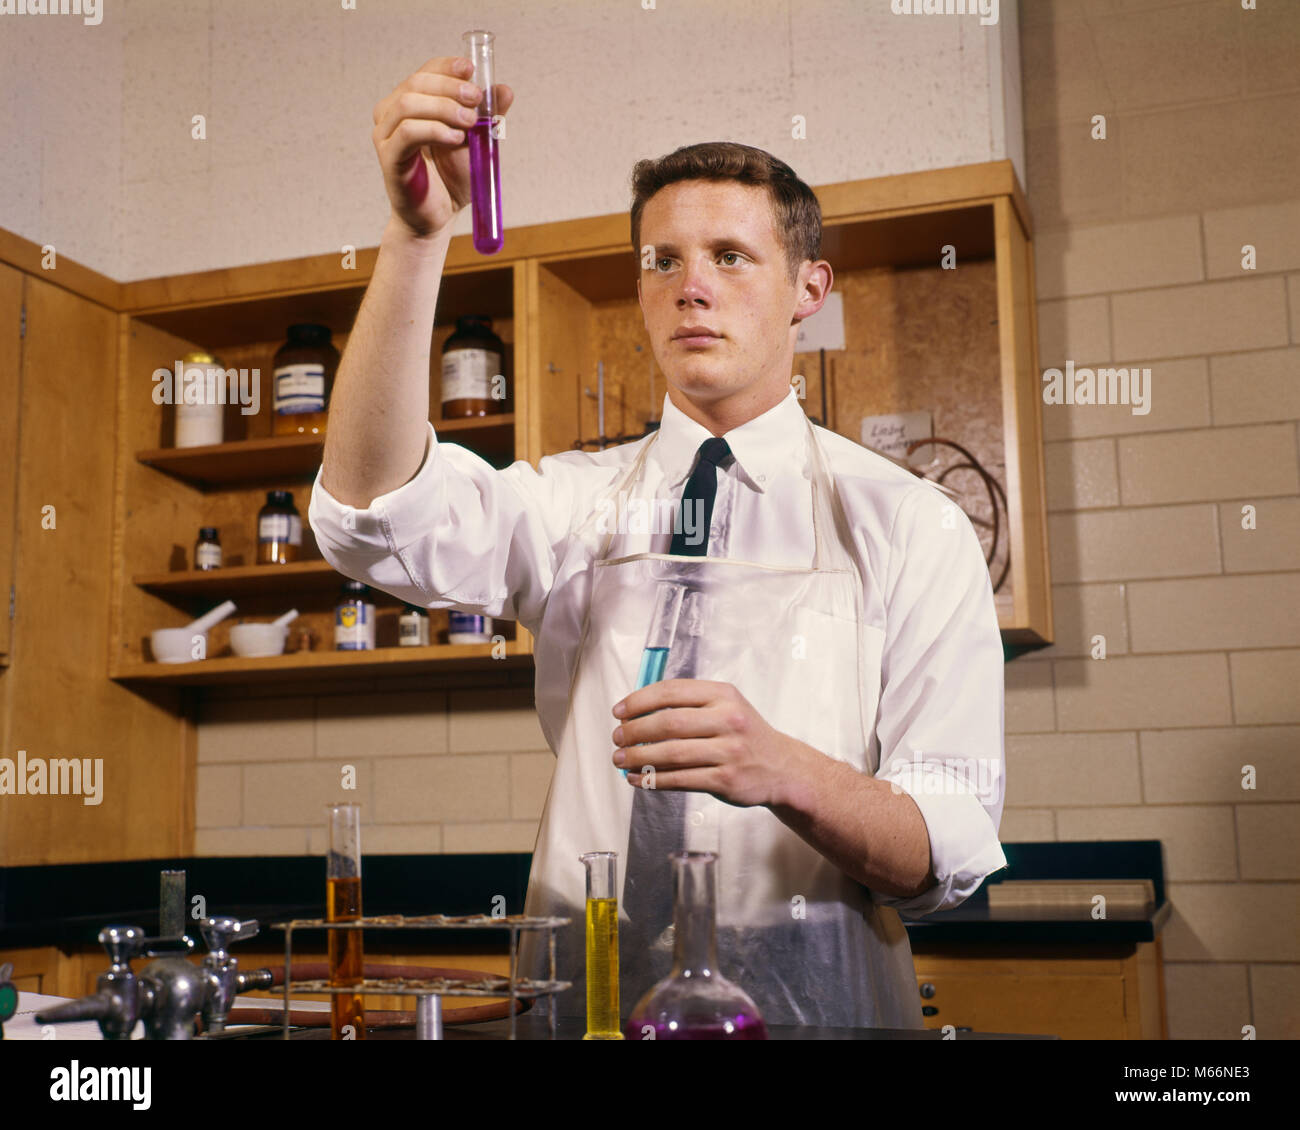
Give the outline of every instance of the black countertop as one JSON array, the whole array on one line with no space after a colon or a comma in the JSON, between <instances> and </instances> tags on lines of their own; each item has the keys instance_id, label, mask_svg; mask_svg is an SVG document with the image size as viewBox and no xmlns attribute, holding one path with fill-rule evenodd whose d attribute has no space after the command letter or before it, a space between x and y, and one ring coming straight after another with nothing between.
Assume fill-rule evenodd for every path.
<instances>
[{"instance_id":1,"label":"black countertop","mask_svg":"<svg viewBox=\"0 0 1300 1130\"><path fill-rule=\"evenodd\" d=\"M942 1040L952 1038L942 1029L841 1028L803 1026L769 1026L769 1040ZM444 1038L449 1041L499 1041L509 1039L509 1020L498 1020L464 1025L449 1025L444 1028ZM516 1040L548 1040L550 1036L546 1017L524 1015L516 1018ZM990 1033L978 1033L963 1029L958 1036L961 1041L976 1040L1057 1040L1057 1036ZM582 1040L587 1026L582 1019L559 1017L556 1022L556 1040ZM415 1040L414 1028L368 1029L366 1040ZM331 1040L331 1029L327 1027L291 1029L290 1040ZM282 1029L245 1034L229 1033L221 1038L232 1040L283 1039Z\"/></svg>"},{"instance_id":2,"label":"black countertop","mask_svg":"<svg viewBox=\"0 0 1300 1130\"><path fill-rule=\"evenodd\" d=\"M271 923L294 917L324 916L324 859L318 856L167 859L0 868L0 949L52 945L68 949L95 942L99 930L109 923L138 925L150 933L158 932L159 870L184 869L191 908L201 896L203 912L258 919L263 928L257 943L281 944L284 933L269 929ZM1152 941L1169 917L1160 841L1106 841L1102 842L1003 844L1009 867L993 876L959 908L904 921L914 948L935 943L1059 943ZM491 914L495 896L504 896L506 914L522 913L531 858L529 852L460 855L374 855L364 858L364 906L366 914ZM989 910L986 887L1005 879L1152 878L1156 897L1153 911L1128 917L1115 913L1100 922L1085 914L1071 919ZM392 949L506 948L507 933L501 930L463 930L452 932L403 931L391 933Z\"/></svg>"},{"instance_id":3,"label":"black countertop","mask_svg":"<svg viewBox=\"0 0 1300 1130\"><path fill-rule=\"evenodd\" d=\"M904 922L914 949L936 943L1073 943L1088 942L1125 943L1153 941L1173 911L1165 896L1163 853L1160 841L1100 841L1003 844L1009 867L987 879L961 906ZM1127 912L1117 908L1109 909L1107 919L1094 920L1088 910L1081 910L1076 918L1022 909L989 908L988 888L1004 880L1087 879L1100 880L1151 878L1156 902L1150 911Z\"/></svg>"}]
</instances>

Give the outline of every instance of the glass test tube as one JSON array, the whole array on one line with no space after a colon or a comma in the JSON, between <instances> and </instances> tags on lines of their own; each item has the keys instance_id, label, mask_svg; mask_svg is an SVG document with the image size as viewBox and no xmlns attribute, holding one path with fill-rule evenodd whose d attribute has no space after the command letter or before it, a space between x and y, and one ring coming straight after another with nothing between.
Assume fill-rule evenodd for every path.
<instances>
[{"instance_id":1,"label":"glass test tube","mask_svg":"<svg viewBox=\"0 0 1300 1130\"><path fill-rule=\"evenodd\" d=\"M696 678L699 670L701 645L705 630L707 599L704 593L696 589L688 589L683 595L677 620L669 660L661 674L661 679Z\"/></svg>"},{"instance_id":2,"label":"glass test tube","mask_svg":"<svg viewBox=\"0 0 1300 1130\"><path fill-rule=\"evenodd\" d=\"M502 248L504 242L500 186L498 141L491 131L495 114L494 77L494 34L484 30L472 30L462 35L466 53L474 68L470 81L486 92L478 108L478 121L468 129L473 223L473 243L479 253L487 255L494 254Z\"/></svg>"},{"instance_id":3,"label":"glass test tube","mask_svg":"<svg viewBox=\"0 0 1300 1130\"><path fill-rule=\"evenodd\" d=\"M326 807L329 814L329 840L327 862L327 922L355 921L362 916L361 887L360 804L339 803ZM362 933L360 929L328 930L330 983L332 987L359 985L363 978ZM331 995L332 1039L365 1039L364 1007L361 994L343 994ZM345 1026L351 1026L351 1034L344 1031Z\"/></svg>"},{"instance_id":4,"label":"glass test tube","mask_svg":"<svg viewBox=\"0 0 1300 1130\"><path fill-rule=\"evenodd\" d=\"M669 583L660 583L657 589L653 611L639 670L636 690L661 680L673 641L685 589L681 586Z\"/></svg>"},{"instance_id":5,"label":"glass test tube","mask_svg":"<svg viewBox=\"0 0 1300 1130\"><path fill-rule=\"evenodd\" d=\"M624 1038L620 1025L617 871L617 853L609 851L587 852L579 857L586 868L586 967L587 1029L583 1040L619 1040Z\"/></svg>"},{"instance_id":6,"label":"glass test tube","mask_svg":"<svg viewBox=\"0 0 1300 1130\"><path fill-rule=\"evenodd\" d=\"M642 656L635 689L640 689L662 679L674 638L685 589L680 585L664 582L658 584L652 615ZM621 774L626 778L628 770L620 769Z\"/></svg>"}]
</instances>

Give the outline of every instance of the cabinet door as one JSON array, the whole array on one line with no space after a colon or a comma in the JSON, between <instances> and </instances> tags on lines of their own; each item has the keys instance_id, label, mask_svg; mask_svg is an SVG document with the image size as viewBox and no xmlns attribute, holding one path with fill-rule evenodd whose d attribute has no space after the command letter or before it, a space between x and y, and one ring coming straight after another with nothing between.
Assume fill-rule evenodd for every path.
<instances>
[{"instance_id":1,"label":"cabinet door","mask_svg":"<svg viewBox=\"0 0 1300 1130\"><path fill-rule=\"evenodd\" d=\"M14 571L16 595L9 668L4 672L5 757L45 762L45 790L6 797L0 805L0 860L15 865L161 857L185 854L191 844L193 769L175 690L163 690L145 699L111 682L107 677L110 596L113 590L113 516L116 485L114 432L118 414L118 314L40 278L28 275L19 405ZM58 794L52 790L55 762L78 762L60 767Z\"/></svg>"},{"instance_id":2,"label":"cabinet door","mask_svg":"<svg viewBox=\"0 0 1300 1130\"><path fill-rule=\"evenodd\" d=\"M0 405L6 406L0 413L0 668L8 665L11 646L12 625L9 613L9 594L13 579L15 496L17 480L18 414L13 408L19 401L23 342L20 333L25 276L16 269L0 263Z\"/></svg>"},{"instance_id":3,"label":"cabinet door","mask_svg":"<svg viewBox=\"0 0 1300 1130\"><path fill-rule=\"evenodd\" d=\"M1125 1019L1125 986L1123 976L1105 971L1094 974L1067 973L1046 969L1021 973L983 971L967 973L949 970L927 977L918 966L918 986L931 985L933 995L923 995L923 1004L938 1010L924 1019L927 1028L940 1028L949 1024L982 1032L1055 1035L1063 1039L1124 1039L1128 1037Z\"/></svg>"}]
</instances>

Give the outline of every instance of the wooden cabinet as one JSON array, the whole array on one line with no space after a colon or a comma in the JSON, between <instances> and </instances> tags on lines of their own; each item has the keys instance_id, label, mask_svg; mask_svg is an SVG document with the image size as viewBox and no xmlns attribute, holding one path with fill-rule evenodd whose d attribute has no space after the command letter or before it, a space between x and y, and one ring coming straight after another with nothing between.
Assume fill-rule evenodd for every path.
<instances>
[{"instance_id":1,"label":"wooden cabinet","mask_svg":"<svg viewBox=\"0 0 1300 1130\"><path fill-rule=\"evenodd\" d=\"M1150 943L1014 946L954 943L914 949L913 960L923 1008L934 1010L923 1021L930 1028L956 1027L985 1032L1056 1035L1064 1039L1166 1039L1161 948L1159 937Z\"/></svg>"},{"instance_id":2,"label":"wooden cabinet","mask_svg":"<svg viewBox=\"0 0 1300 1130\"><path fill-rule=\"evenodd\" d=\"M13 573L15 541L19 413L11 409L0 413L0 667L8 666L12 634L9 599L14 579ZM0 405L13 406L19 404L21 362L23 338L25 277L20 271L0 263Z\"/></svg>"},{"instance_id":3,"label":"wooden cabinet","mask_svg":"<svg viewBox=\"0 0 1300 1130\"><path fill-rule=\"evenodd\" d=\"M1167 1039L1163 1001L1163 973L1159 942L1117 945L1015 947L953 944L913 955L922 1006L936 1011L924 1019L926 1028L941 1029L947 1026L976 1032L1058 1036L1063 1039L1131 1040ZM53 946L0 950L0 962L13 961L16 985L22 990L71 997L92 993L107 964L101 947L88 945L65 951ZM366 952L369 961L465 968L508 975L508 955L498 952L381 952L378 946ZM283 950L258 941L239 947L237 954L242 969L283 964ZM369 1008L411 1009L409 998L367 997ZM323 954L308 946L300 960L321 960ZM280 998L279 990L248 994Z\"/></svg>"},{"instance_id":4,"label":"wooden cabinet","mask_svg":"<svg viewBox=\"0 0 1300 1130\"><path fill-rule=\"evenodd\" d=\"M108 960L102 946L87 944L63 949L55 945L0 949L0 964L11 962L14 966L13 982L20 991L73 998L94 994L99 976L108 970ZM473 970L500 976L510 976L509 952L464 950L421 951L409 947L405 950L382 949L373 942L365 951L366 962ZM284 949L258 940L231 950L242 970L284 965ZM378 1010L414 1011L413 997L378 995L365 997L367 1008ZM294 958L294 964L327 960L324 941L306 947ZM488 997L480 998L444 998L445 1007L492 1003L505 998ZM281 988L252 991L242 996L283 1000ZM328 994L293 994L293 1000L328 1000ZM138 975L145 962L139 958L132 965ZM281 938L279 931L270 931L270 938ZM202 958L193 955L190 959L197 966Z\"/></svg>"},{"instance_id":5,"label":"wooden cabinet","mask_svg":"<svg viewBox=\"0 0 1300 1130\"><path fill-rule=\"evenodd\" d=\"M376 651L335 651L332 622L343 579L322 560L306 519L312 484L320 464L324 436L273 436L273 357L291 323L316 322L330 326L336 347L343 350L366 280L337 262L317 261L304 268L298 286L259 292L258 269L169 279L166 300L153 302L154 283L126 287L121 395L125 405L118 434L118 577L112 610L111 677L133 686L354 679L359 675L420 674L522 661L532 652L528 633L510 621L494 625L497 643L396 647L400 602L383 592L371 594L378 610ZM174 407L155 403L155 370L173 369L187 351L209 350L227 371L240 370L239 390L249 394L247 405L228 393L222 445L183 449L172 447ZM506 377L514 377L514 267L494 264L452 274L444 284L431 351L431 406L438 412L441 346L461 313L487 313L506 346ZM270 489L290 489L304 525L301 560L284 566L256 565L256 519ZM205 660L178 664L156 663L148 639L155 628L180 626L229 598L238 606L234 615L208 632ZM517 458L516 414L434 423L442 440L465 445L499 468ZM252 659L232 655L228 629L241 619L268 621L294 607L299 611L286 655ZM224 568L196 572L191 550L200 526L217 526L223 546ZM447 613L430 612L432 639L445 638Z\"/></svg>"},{"instance_id":6,"label":"wooden cabinet","mask_svg":"<svg viewBox=\"0 0 1300 1130\"><path fill-rule=\"evenodd\" d=\"M15 446L3 452L14 465L0 480L14 500L4 517L13 522L12 559L13 609L8 664L0 674L5 758L46 763L67 759L91 765L95 783L69 770L59 783L79 791L54 794L53 768L45 777L46 792L6 795L0 803L0 860L12 865L171 855L188 846L193 783L186 760L176 691L140 697L108 680L108 618L114 563L114 426L117 415L118 316L111 306L73 291L70 285L116 297L115 285L67 264L42 273L37 249L6 237L0 247L26 268L23 288L26 319L18 373L9 368L4 379L14 393L9 413L16 411ZM14 294L13 272L0 275L0 296Z\"/></svg>"},{"instance_id":7,"label":"wooden cabinet","mask_svg":"<svg viewBox=\"0 0 1300 1130\"><path fill-rule=\"evenodd\" d=\"M331 618L338 582L304 534L304 564L280 569L252 566L254 518L269 487L292 489L304 513L321 449L310 437L271 437L270 360L291 321L323 321L343 348L373 262L373 252L351 270L333 256L130 284L122 288L125 318L118 445L117 580L113 596L111 676L133 685L238 682L424 672L527 658L533 647L525 629L502 625L503 644L394 648L397 605L381 595L379 651L341 654L332 651ZM845 308L846 348L827 358L796 354L794 376L813 417L858 441L862 417L928 410L937 436L961 448L934 446L933 477L946 476L992 552L999 619L1007 644L1023 647L1051 642L1051 621L1029 223L1009 162L995 163L822 187L825 258L832 262ZM441 437L476 450L495 465L601 444L596 373L604 370L604 441L639 436L659 414L666 386L648 347L636 295L637 263L629 245L627 216L619 215L512 230L500 256L478 256L465 236L453 242L441 291L431 357L431 405L439 405L439 350L459 314L488 313L506 344L508 386L519 393L510 416L485 422L437 422ZM260 412L226 411L226 445L180 452L169 448L168 412L153 403L151 374L195 348L211 349L225 366L260 374ZM232 657L227 646L229 620L211 631L204 661L166 666L151 661L147 637L152 628L180 626L230 595L243 615L265 621L294 605L316 637L315 649L257 661ZM232 571L205 575L191 571L190 548L201 525L218 525ZM999 482L1003 504L963 461L968 452Z\"/></svg>"},{"instance_id":8,"label":"wooden cabinet","mask_svg":"<svg viewBox=\"0 0 1300 1130\"><path fill-rule=\"evenodd\" d=\"M935 457L929 475L953 487L994 556L990 568L995 581L1006 575L995 596L1004 640L1015 647L1037 647L1052 640L1039 385L1037 377L1032 257L1026 208L1008 162L820 187L817 191L823 211L822 255L835 270L834 291L844 296L845 348L826 355L795 353L793 379L810 417L860 443L862 418L928 410L936 437L956 442L963 451L938 443L923 450ZM659 415L666 387L648 346L636 291L638 268L626 227L609 217L601 227L568 230L562 250L532 255L522 264L529 321L521 398L523 456L531 461L578 446L594 450L602 434L596 394L598 365L604 366L604 437L639 437ZM965 459L972 454L1004 490L1006 503L989 503L991 493Z\"/></svg>"},{"instance_id":9,"label":"wooden cabinet","mask_svg":"<svg viewBox=\"0 0 1300 1130\"><path fill-rule=\"evenodd\" d=\"M87 966L94 956L77 948L71 951L65 951L56 946L33 946L0 950L0 964L12 963L14 970L12 981L20 991L73 998L94 992L96 977L107 969L107 959L92 973L88 973ZM99 953L102 958L104 951L100 948Z\"/></svg>"}]
</instances>

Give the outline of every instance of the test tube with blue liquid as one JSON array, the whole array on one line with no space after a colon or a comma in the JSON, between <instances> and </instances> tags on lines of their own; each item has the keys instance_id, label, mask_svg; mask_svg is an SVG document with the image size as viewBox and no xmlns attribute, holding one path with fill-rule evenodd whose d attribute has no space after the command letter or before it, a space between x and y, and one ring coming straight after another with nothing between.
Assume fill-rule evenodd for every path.
<instances>
[{"instance_id":1,"label":"test tube with blue liquid","mask_svg":"<svg viewBox=\"0 0 1300 1130\"><path fill-rule=\"evenodd\" d=\"M674 637L685 591L681 585L662 583L657 588L653 611L642 656L635 689L640 689L662 679ZM628 770L620 769L621 774L626 778Z\"/></svg>"},{"instance_id":2,"label":"test tube with blue liquid","mask_svg":"<svg viewBox=\"0 0 1300 1130\"><path fill-rule=\"evenodd\" d=\"M479 105L477 122L468 129L473 227L472 238L477 252L487 255L494 254L502 248L504 242L500 185L498 140L492 133L495 112L494 73L494 34L484 30L473 30L462 34L466 55L474 66L470 81L486 92Z\"/></svg>"}]
</instances>

